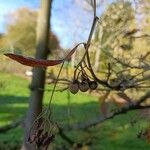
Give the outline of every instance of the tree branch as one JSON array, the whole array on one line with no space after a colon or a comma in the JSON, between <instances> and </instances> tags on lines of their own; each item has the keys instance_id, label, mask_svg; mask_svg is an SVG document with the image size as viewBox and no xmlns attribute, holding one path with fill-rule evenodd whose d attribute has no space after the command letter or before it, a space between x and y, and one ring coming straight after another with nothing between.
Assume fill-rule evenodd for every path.
<instances>
[{"instance_id":1,"label":"tree branch","mask_svg":"<svg viewBox=\"0 0 150 150\"><path fill-rule=\"evenodd\" d=\"M91 120L89 120L83 123L79 123L74 125L69 128L73 129L86 129L90 127L94 126L107 120L110 119L114 118L114 117L119 115L124 114L132 110L144 109L149 108L150 108L150 105L144 106L139 105L144 102L147 98L150 98L150 91L148 92L138 100L132 103L129 103L129 104L122 107L123 108L118 109L115 111L111 113L106 115L107 116L98 116Z\"/></svg>"}]
</instances>

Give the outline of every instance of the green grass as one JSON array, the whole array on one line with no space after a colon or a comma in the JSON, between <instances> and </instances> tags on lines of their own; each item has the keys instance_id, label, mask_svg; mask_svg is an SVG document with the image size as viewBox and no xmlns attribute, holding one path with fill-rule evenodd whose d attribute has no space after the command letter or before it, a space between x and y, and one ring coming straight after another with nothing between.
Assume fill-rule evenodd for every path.
<instances>
[{"instance_id":1,"label":"green grass","mask_svg":"<svg viewBox=\"0 0 150 150\"><path fill-rule=\"evenodd\" d=\"M78 142L92 141L92 143L90 146L91 150L141 150L141 149L148 150L150 146L145 140L137 139L136 135L140 128L140 126L145 126L147 122L143 120L139 120L137 124L133 128L130 124L130 118L136 116L136 112L131 112L127 114L119 116L111 120L109 120L97 126L86 131L71 131L67 133L71 138ZM11 74L5 73L0 72L0 126L3 126L18 118L22 117L25 113L27 109L28 105L28 98L29 92L28 88L29 81L20 77L15 76ZM76 95L70 95L70 104L68 107L67 91L65 92L59 92L55 93L52 103L53 113L53 119L58 122L58 124L62 126L69 123L74 123L86 120L92 118L97 115L99 115L99 104L96 98L91 96L80 93ZM7 131L5 134L0 134L0 150L17 150L21 144L23 131L20 127ZM57 135L54 147L64 145L65 142ZM44 99L44 104L47 105L50 97L50 92L46 92ZM46 88L53 88L48 84Z\"/></svg>"}]
</instances>

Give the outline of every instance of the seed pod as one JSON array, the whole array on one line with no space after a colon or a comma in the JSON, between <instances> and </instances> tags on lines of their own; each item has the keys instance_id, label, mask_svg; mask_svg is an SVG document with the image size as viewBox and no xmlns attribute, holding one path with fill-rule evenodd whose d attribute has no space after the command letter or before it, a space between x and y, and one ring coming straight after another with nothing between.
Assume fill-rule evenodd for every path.
<instances>
[{"instance_id":1,"label":"seed pod","mask_svg":"<svg viewBox=\"0 0 150 150\"><path fill-rule=\"evenodd\" d=\"M41 118L37 120L37 129L40 128L43 122L43 118Z\"/></svg>"},{"instance_id":2,"label":"seed pod","mask_svg":"<svg viewBox=\"0 0 150 150\"><path fill-rule=\"evenodd\" d=\"M43 130L44 129L39 129L41 130L38 130L36 134L38 134L36 136L38 137L42 134Z\"/></svg>"},{"instance_id":3,"label":"seed pod","mask_svg":"<svg viewBox=\"0 0 150 150\"><path fill-rule=\"evenodd\" d=\"M28 142L31 143L33 142L33 138L32 140L30 136L28 138Z\"/></svg>"},{"instance_id":4,"label":"seed pod","mask_svg":"<svg viewBox=\"0 0 150 150\"><path fill-rule=\"evenodd\" d=\"M79 90L78 83L78 81L73 81L75 82L71 82L69 85L69 90L72 94L76 94Z\"/></svg>"},{"instance_id":5,"label":"seed pod","mask_svg":"<svg viewBox=\"0 0 150 150\"><path fill-rule=\"evenodd\" d=\"M54 139L55 137L56 136L52 135L48 137L43 141L43 146L49 145Z\"/></svg>"},{"instance_id":6,"label":"seed pod","mask_svg":"<svg viewBox=\"0 0 150 150\"><path fill-rule=\"evenodd\" d=\"M42 139L38 137L35 143L36 143L36 145L39 149L43 144L43 139Z\"/></svg>"},{"instance_id":7,"label":"seed pod","mask_svg":"<svg viewBox=\"0 0 150 150\"><path fill-rule=\"evenodd\" d=\"M44 139L48 137L48 132L44 132L46 133L42 134L41 138L44 140Z\"/></svg>"},{"instance_id":8,"label":"seed pod","mask_svg":"<svg viewBox=\"0 0 150 150\"><path fill-rule=\"evenodd\" d=\"M97 82L95 81L90 81L89 84L89 86L91 90L95 90L98 86Z\"/></svg>"},{"instance_id":9,"label":"seed pod","mask_svg":"<svg viewBox=\"0 0 150 150\"><path fill-rule=\"evenodd\" d=\"M79 83L79 87L80 91L85 92L89 89L89 85L87 81L83 81Z\"/></svg>"},{"instance_id":10,"label":"seed pod","mask_svg":"<svg viewBox=\"0 0 150 150\"><path fill-rule=\"evenodd\" d=\"M34 134L29 136L28 141L29 143L33 143L36 139L36 135Z\"/></svg>"}]
</instances>

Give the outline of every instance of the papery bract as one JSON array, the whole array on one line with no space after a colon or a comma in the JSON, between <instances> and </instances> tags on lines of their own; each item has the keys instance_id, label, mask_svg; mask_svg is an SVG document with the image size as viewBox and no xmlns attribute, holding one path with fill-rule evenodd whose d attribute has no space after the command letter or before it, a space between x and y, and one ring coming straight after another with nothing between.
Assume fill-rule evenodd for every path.
<instances>
[{"instance_id":1,"label":"papery bract","mask_svg":"<svg viewBox=\"0 0 150 150\"><path fill-rule=\"evenodd\" d=\"M56 60L51 60L37 59L33 58L20 55L9 53L5 53L4 55L24 65L34 67L43 67L54 66L59 64L67 60L69 60L72 55L76 50L77 48L80 44L84 44L85 43L80 43L74 47L67 55L64 59Z\"/></svg>"}]
</instances>

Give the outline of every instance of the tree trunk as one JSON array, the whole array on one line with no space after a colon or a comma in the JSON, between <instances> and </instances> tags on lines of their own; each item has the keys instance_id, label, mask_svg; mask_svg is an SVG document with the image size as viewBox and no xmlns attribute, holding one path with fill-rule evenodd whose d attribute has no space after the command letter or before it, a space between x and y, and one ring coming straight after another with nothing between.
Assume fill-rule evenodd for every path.
<instances>
[{"instance_id":1,"label":"tree trunk","mask_svg":"<svg viewBox=\"0 0 150 150\"><path fill-rule=\"evenodd\" d=\"M96 49L95 56L95 62L94 67L94 71L97 72L99 71L99 67L100 55L101 52L100 51L101 48L97 48L99 49Z\"/></svg>"},{"instance_id":2,"label":"tree trunk","mask_svg":"<svg viewBox=\"0 0 150 150\"><path fill-rule=\"evenodd\" d=\"M99 71L99 66L100 58L101 50L102 46L101 48L102 43L103 29L100 25L99 35L98 38L99 42L98 49L96 49L95 56L95 62L94 67L94 71L97 72Z\"/></svg>"},{"instance_id":3,"label":"tree trunk","mask_svg":"<svg viewBox=\"0 0 150 150\"><path fill-rule=\"evenodd\" d=\"M30 92L29 102L29 106L26 117L25 121L24 134L24 139L23 143L22 150L34 150L36 149L33 145L29 144L28 139L29 131L31 127L33 122L42 110L42 103L43 95L43 91L38 89L44 89L45 79L46 70L42 68L39 68L35 67L34 69L33 67L33 74L32 81L30 86L31 94ZM38 22L37 27L37 32L36 51L35 58L38 59L47 59L48 53L48 41L50 25L51 8L52 0L40 0L40 6Z\"/></svg>"},{"instance_id":4,"label":"tree trunk","mask_svg":"<svg viewBox=\"0 0 150 150\"><path fill-rule=\"evenodd\" d=\"M72 54L71 61L71 67L74 68L75 67L76 55L76 51L73 56Z\"/></svg>"}]
</instances>

